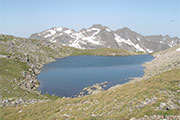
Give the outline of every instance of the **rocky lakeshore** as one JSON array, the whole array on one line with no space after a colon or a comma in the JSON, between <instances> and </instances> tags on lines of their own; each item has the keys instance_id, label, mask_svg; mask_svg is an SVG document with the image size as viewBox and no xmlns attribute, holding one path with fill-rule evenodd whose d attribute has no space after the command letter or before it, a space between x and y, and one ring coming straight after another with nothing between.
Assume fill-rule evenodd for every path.
<instances>
[{"instance_id":1,"label":"rocky lakeshore","mask_svg":"<svg viewBox=\"0 0 180 120\"><path fill-rule=\"evenodd\" d=\"M75 96L78 97L82 97L86 95L90 95L95 94L99 92L104 91L107 87L108 82L106 80L105 82L93 84L92 86L88 86L83 89L78 95Z\"/></svg>"}]
</instances>

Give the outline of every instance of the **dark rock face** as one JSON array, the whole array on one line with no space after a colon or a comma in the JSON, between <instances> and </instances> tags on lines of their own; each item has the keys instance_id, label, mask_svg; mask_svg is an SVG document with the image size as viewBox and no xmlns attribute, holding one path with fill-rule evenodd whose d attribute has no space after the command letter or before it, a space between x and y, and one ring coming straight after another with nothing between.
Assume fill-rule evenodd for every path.
<instances>
[{"instance_id":1,"label":"dark rock face","mask_svg":"<svg viewBox=\"0 0 180 120\"><path fill-rule=\"evenodd\" d=\"M79 31L76 31L72 29L61 27L57 28L53 28L37 33L31 35L30 38L44 40L49 41L55 43L59 43L65 46L69 46L82 49L86 49L105 48L114 48L128 50L133 51L137 51L149 53L160 51L175 46L176 44L180 44L180 39L176 37L172 38L167 35L164 36L160 35L148 36L144 36L129 29L129 28L125 27L121 29L114 31L107 27L100 24L96 24L91 27L86 29L84 28Z\"/></svg>"}]
</instances>

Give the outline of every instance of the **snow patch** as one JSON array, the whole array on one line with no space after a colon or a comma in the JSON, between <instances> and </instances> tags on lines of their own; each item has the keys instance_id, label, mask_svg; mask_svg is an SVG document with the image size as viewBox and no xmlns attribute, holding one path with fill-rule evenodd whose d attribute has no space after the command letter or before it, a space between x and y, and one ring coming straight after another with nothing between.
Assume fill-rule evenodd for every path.
<instances>
[{"instance_id":1,"label":"snow patch","mask_svg":"<svg viewBox=\"0 0 180 120\"><path fill-rule=\"evenodd\" d=\"M149 53L152 53L153 51L154 50L147 49L145 50Z\"/></svg>"},{"instance_id":2,"label":"snow patch","mask_svg":"<svg viewBox=\"0 0 180 120\"><path fill-rule=\"evenodd\" d=\"M175 41L171 41L168 45L171 47L172 47L176 44Z\"/></svg>"},{"instance_id":3,"label":"snow patch","mask_svg":"<svg viewBox=\"0 0 180 120\"><path fill-rule=\"evenodd\" d=\"M74 42L70 44L69 45L69 46L81 49L86 49L83 47L81 47L79 43L83 44L87 44L86 43L78 39L77 39L75 40L74 41Z\"/></svg>"},{"instance_id":4,"label":"snow patch","mask_svg":"<svg viewBox=\"0 0 180 120\"><path fill-rule=\"evenodd\" d=\"M100 31L100 29L96 28L92 28L93 31Z\"/></svg>"},{"instance_id":5,"label":"snow patch","mask_svg":"<svg viewBox=\"0 0 180 120\"><path fill-rule=\"evenodd\" d=\"M146 52L143 48L141 48L139 44L134 44L130 39L126 40L124 38L120 38L122 37L116 34L115 35L115 39L116 41L119 45L120 46L122 42L123 42L129 45L134 47L137 51L141 51Z\"/></svg>"},{"instance_id":6,"label":"snow patch","mask_svg":"<svg viewBox=\"0 0 180 120\"><path fill-rule=\"evenodd\" d=\"M96 33L95 31L92 36L86 37L82 35L82 40L84 40L93 44L99 45L100 43L100 41L95 41L96 37L96 36L100 31L100 29L94 28L90 29L94 31L95 29Z\"/></svg>"},{"instance_id":7,"label":"snow patch","mask_svg":"<svg viewBox=\"0 0 180 120\"><path fill-rule=\"evenodd\" d=\"M81 32L77 33L72 33L72 35L69 35L76 40L72 41L71 40L71 44L69 44L69 46L81 49L86 49L82 47L81 48L80 42L82 44L86 44L86 42L82 41L83 36L84 37L82 33Z\"/></svg>"},{"instance_id":8,"label":"snow patch","mask_svg":"<svg viewBox=\"0 0 180 120\"><path fill-rule=\"evenodd\" d=\"M137 51L141 51L146 52L144 49L139 46L139 44L134 45L132 44L137 50ZM129 39L128 38L128 40L129 40Z\"/></svg>"},{"instance_id":9,"label":"snow patch","mask_svg":"<svg viewBox=\"0 0 180 120\"><path fill-rule=\"evenodd\" d=\"M100 29L96 28L92 28L85 31L88 31L86 32L96 31L100 31Z\"/></svg>"},{"instance_id":10,"label":"snow patch","mask_svg":"<svg viewBox=\"0 0 180 120\"><path fill-rule=\"evenodd\" d=\"M56 43L57 41L53 39L54 40L51 40L52 43Z\"/></svg>"},{"instance_id":11,"label":"snow patch","mask_svg":"<svg viewBox=\"0 0 180 120\"><path fill-rule=\"evenodd\" d=\"M165 43L163 41L159 41L159 43Z\"/></svg>"},{"instance_id":12,"label":"snow patch","mask_svg":"<svg viewBox=\"0 0 180 120\"><path fill-rule=\"evenodd\" d=\"M53 35L57 32L53 30L49 30L46 32L50 32L51 35Z\"/></svg>"},{"instance_id":13,"label":"snow patch","mask_svg":"<svg viewBox=\"0 0 180 120\"><path fill-rule=\"evenodd\" d=\"M139 41L141 41L141 39L139 38L136 39Z\"/></svg>"},{"instance_id":14,"label":"snow patch","mask_svg":"<svg viewBox=\"0 0 180 120\"><path fill-rule=\"evenodd\" d=\"M100 43L100 41L95 41L93 37L86 37L82 39L93 44L99 45Z\"/></svg>"},{"instance_id":15,"label":"snow patch","mask_svg":"<svg viewBox=\"0 0 180 120\"><path fill-rule=\"evenodd\" d=\"M171 47L173 47L173 45L169 44L167 44Z\"/></svg>"},{"instance_id":16,"label":"snow patch","mask_svg":"<svg viewBox=\"0 0 180 120\"><path fill-rule=\"evenodd\" d=\"M111 30L107 28L106 27L106 31L111 32Z\"/></svg>"},{"instance_id":17,"label":"snow patch","mask_svg":"<svg viewBox=\"0 0 180 120\"><path fill-rule=\"evenodd\" d=\"M57 32L53 30L49 30L45 32L45 34L48 33L48 34L44 36L44 38L50 37L50 36L54 35ZM44 33L43 34L44 34Z\"/></svg>"},{"instance_id":18,"label":"snow patch","mask_svg":"<svg viewBox=\"0 0 180 120\"><path fill-rule=\"evenodd\" d=\"M95 37L99 32L100 30L96 28L92 28L88 31L95 31L93 34L93 35L86 37L84 36L82 32L74 33L70 34L69 36L75 39L74 41L70 42L69 46L81 49L86 49L82 47L81 47L80 43L81 44L87 45L87 42L97 45L101 44L100 43L100 41L95 41L96 37ZM70 31L67 32L70 33Z\"/></svg>"},{"instance_id":19,"label":"snow patch","mask_svg":"<svg viewBox=\"0 0 180 120\"><path fill-rule=\"evenodd\" d=\"M70 30L65 30L67 31L63 31L67 34L69 34L73 32Z\"/></svg>"},{"instance_id":20,"label":"snow patch","mask_svg":"<svg viewBox=\"0 0 180 120\"><path fill-rule=\"evenodd\" d=\"M43 37L46 38L52 36L51 34L48 34Z\"/></svg>"},{"instance_id":21,"label":"snow patch","mask_svg":"<svg viewBox=\"0 0 180 120\"><path fill-rule=\"evenodd\" d=\"M62 31L64 29L61 27L57 28L56 27L56 31Z\"/></svg>"},{"instance_id":22,"label":"snow patch","mask_svg":"<svg viewBox=\"0 0 180 120\"><path fill-rule=\"evenodd\" d=\"M72 45L77 48L79 48L79 45L76 43L81 42L82 44L86 44L86 42L93 43L91 44L99 45L100 43L100 41L96 41L95 38L96 40L96 36L100 31L101 30L96 28L92 28L86 31L88 31L88 32L92 31L96 31L90 36L85 37L81 32L77 33L72 33L72 35L69 35L73 38L76 39L71 45L72 47Z\"/></svg>"},{"instance_id":23,"label":"snow patch","mask_svg":"<svg viewBox=\"0 0 180 120\"><path fill-rule=\"evenodd\" d=\"M60 33L59 36L62 36L63 34L64 33Z\"/></svg>"},{"instance_id":24,"label":"snow patch","mask_svg":"<svg viewBox=\"0 0 180 120\"><path fill-rule=\"evenodd\" d=\"M175 50L178 52L180 52L180 48L179 48Z\"/></svg>"},{"instance_id":25,"label":"snow patch","mask_svg":"<svg viewBox=\"0 0 180 120\"><path fill-rule=\"evenodd\" d=\"M81 49L81 46L79 44L79 40L77 39L71 44L69 44L69 46Z\"/></svg>"},{"instance_id":26,"label":"snow patch","mask_svg":"<svg viewBox=\"0 0 180 120\"><path fill-rule=\"evenodd\" d=\"M93 30L89 29L85 31L90 32Z\"/></svg>"}]
</instances>

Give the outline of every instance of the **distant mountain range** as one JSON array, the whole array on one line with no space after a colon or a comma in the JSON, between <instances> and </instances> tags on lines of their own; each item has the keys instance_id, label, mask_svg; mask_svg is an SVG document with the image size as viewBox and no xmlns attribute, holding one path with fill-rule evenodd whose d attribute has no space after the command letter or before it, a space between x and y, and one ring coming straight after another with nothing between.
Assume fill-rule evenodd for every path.
<instances>
[{"instance_id":1,"label":"distant mountain range","mask_svg":"<svg viewBox=\"0 0 180 120\"><path fill-rule=\"evenodd\" d=\"M54 43L58 42L65 46L69 46L82 49L87 49L106 48L111 48L128 50L133 51L150 53L160 51L175 46L175 45L180 43L180 39L177 37L170 37L167 35L164 36L160 35L144 36L129 29L129 28L125 27L121 29L114 31L107 27L100 24L96 24L91 27L86 29L85 28L80 30L81 31L75 31L75 30L63 27L56 27L43 31L39 33L32 34L29 38L34 39L46 40Z\"/></svg>"}]
</instances>

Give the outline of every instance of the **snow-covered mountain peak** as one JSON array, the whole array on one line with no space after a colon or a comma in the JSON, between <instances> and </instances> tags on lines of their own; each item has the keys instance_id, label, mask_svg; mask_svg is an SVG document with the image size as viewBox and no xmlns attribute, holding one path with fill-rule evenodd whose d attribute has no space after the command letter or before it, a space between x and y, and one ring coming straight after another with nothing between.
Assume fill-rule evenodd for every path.
<instances>
[{"instance_id":1,"label":"snow-covered mountain peak","mask_svg":"<svg viewBox=\"0 0 180 120\"><path fill-rule=\"evenodd\" d=\"M96 24L88 28L84 28L79 31L75 31L75 30L63 27L55 27L44 31L39 33L37 33L33 34L29 37L35 39L46 40L55 43L57 42L63 44L61 45L69 46L82 49L86 49L105 48L112 48L123 49L133 51L138 51L150 53L157 51L163 50L173 46L177 44L180 44L180 39L176 37L172 38L169 36L156 35L148 36L144 36L126 27L114 31L107 27L100 24Z\"/></svg>"}]
</instances>

